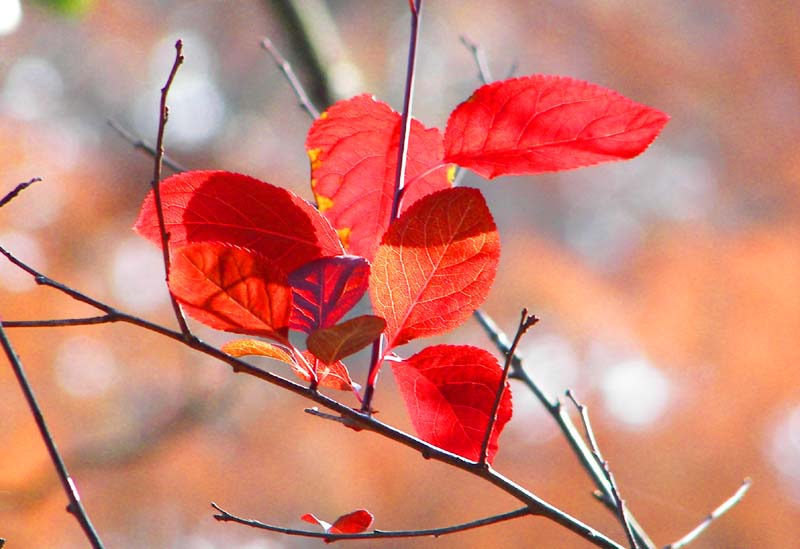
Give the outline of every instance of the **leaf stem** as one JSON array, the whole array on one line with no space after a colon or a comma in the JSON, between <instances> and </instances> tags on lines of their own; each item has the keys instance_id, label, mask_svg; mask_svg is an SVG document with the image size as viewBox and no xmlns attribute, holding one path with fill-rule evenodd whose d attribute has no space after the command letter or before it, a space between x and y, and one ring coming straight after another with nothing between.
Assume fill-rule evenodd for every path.
<instances>
[{"instance_id":1,"label":"leaf stem","mask_svg":"<svg viewBox=\"0 0 800 549\"><path fill-rule=\"evenodd\" d=\"M8 338L2 322L0 322L0 342L10 363L30 409L65 492L69 501L67 511L75 517L93 548L102 549L103 544L94 528L88 515L83 507L78 491L72 478L69 474L54 439L51 434L27 377L22 363Z\"/></svg>"}]
</instances>

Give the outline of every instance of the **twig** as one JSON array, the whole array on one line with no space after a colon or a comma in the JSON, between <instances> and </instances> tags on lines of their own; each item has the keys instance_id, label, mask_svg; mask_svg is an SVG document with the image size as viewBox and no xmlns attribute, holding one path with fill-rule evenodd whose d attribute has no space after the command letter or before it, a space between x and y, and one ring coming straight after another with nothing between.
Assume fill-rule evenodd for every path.
<instances>
[{"instance_id":1,"label":"twig","mask_svg":"<svg viewBox=\"0 0 800 549\"><path fill-rule=\"evenodd\" d=\"M75 517L83 530L92 547L96 549L102 549L103 545L88 516L81 502L78 491L57 448L55 441L50 432L26 375L21 361L14 350L0 321L0 342L10 363L42 437L68 499L67 511Z\"/></svg>"},{"instance_id":2,"label":"twig","mask_svg":"<svg viewBox=\"0 0 800 549\"><path fill-rule=\"evenodd\" d=\"M567 390L565 395L569 398L580 414L587 440L598 463L602 468L610 485L612 494L619 518L624 528L629 544L632 549L638 549L638 544L632 530L626 505L620 494L619 490L607 460L603 457L593 431L588 411L588 407L577 400L574 394L571 390Z\"/></svg>"},{"instance_id":3,"label":"twig","mask_svg":"<svg viewBox=\"0 0 800 549\"><path fill-rule=\"evenodd\" d=\"M5 328L27 328L50 327L80 326L101 324L114 322L116 320L110 315L107 314L99 316L79 318L59 319L29 320L20 320L2 321Z\"/></svg>"},{"instance_id":4,"label":"twig","mask_svg":"<svg viewBox=\"0 0 800 549\"><path fill-rule=\"evenodd\" d=\"M288 82L298 99L301 107L313 120L319 118L320 112L317 107L313 104L307 93L296 76L290 64L268 38L263 38L260 45L269 53Z\"/></svg>"},{"instance_id":5,"label":"twig","mask_svg":"<svg viewBox=\"0 0 800 549\"><path fill-rule=\"evenodd\" d=\"M38 284L56 289L78 301L82 302L114 317L115 321L131 324L180 342L190 348L220 361L230 366L234 372L252 376L303 397L349 420L362 429L372 431L397 443L415 450L427 459L433 459L469 473L490 483L525 504L532 515L544 517L575 533L599 547L621 549L619 544L565 512L553 506L494 470L437 447L380 421L368 414L363 413L325 395L227 354L195 337L186 338L184 334L160 325L123 312L48 277L21 261L0 246L0 254L4 255L13 263L32 276Z\"/></svg>"},{"instance_id":6,"label":"twig","mask_svg":"<svg viewBox=\"0 0 800 549\"><path fill-rule=\"evenodd\" d=\"M370 532L351 534L338 534L322 532L316 532L287 528L266 524L256 520L242 518L231 514L212 502L211 506L220 513L214 515L215 520L234 522L252 527L294 536L323 539L326 543L343 540L432 537L436 538L445 535L464 531L531 515L531 511L526 507L506 513L496 515L473 521L447 527L428 529L396 531L389 531L376 529Z\"/></svg>"},{"instance_id":7,"label":"twig","mask_svg":"<svg viewBox=\"0 0 800 549\"><path fill-rule=\"evenodd\" d=\"M142 139L137 137L116 121L112 119L108 119L107 124L121 137L135 148L153 157L157 155L154 147ZM174 173L179 173L189 170L167 155L163 153L162 162Z\"/></svg>"},{"instance_id":8,"label":"twig","mask_svg":"<svg viewBox=\"0 0 800 549\"><path fill-rule=\"evenodd\" d=\"M40 182L42 179L38 177L34 177L28 181L19 184L11 191L4 196L0 201L0 209L7 204L23 191L23 190L37 182Z\"/></svg>"},{"instance_id":9,"label":"twig","mask_svg":"<svg viewBox=\"0 0 800 549\"><path fill-rule=\"evenodd\" d=\"M487 465L489 445L492 431L497 420L497 416L503 394L506 389L506 385L511 365L515 356L515 351L522 337L538 320L534 315L528 315L528 309L523 309L521 313L521 318L513 341L506 355L504 367L492 409L488 422L481 449L479 463L483 465Z\"/></svg>"},{"instance_id":10,"label":"twig","mask_svg":"<svg viewBox=\"0 0 800 549\"><path fill-rule=\"evenodd\" d=\"M173 65L165 85L161 90L161 96L159 116L159 123L154 161L154 171L151 183L161 237L161 243L165 273L165 280L168 284L170 270L169 234L166 230L160 191L161 174L164 151L164 131L168 117L167 96L179 67L183 62L184 58L182 54L182 40L177 40L175 44L176 53ZM170 291L170 299L175 316L182 333L187 339L191 335L183 313L174 295Z\"/></svg>"},{"instance_id":11,"label":"twig","mask_svg":"<svg viewBox=\"0 0 800 549\"><path fill-rule=\"evenodd\" d=\"M480 45L469 38L465 33L460 36L461 43L470 50L478 70L478 77L483 84L487 84L493 81L493 80L485 53L483 49Z\"/></svg>"},{"instance_id":12,"label":"twig","mask_svg":"<svg viewBox=\"0 0 800 549\"><path fill-rule=\"evenodd\" d=\"M727 512L740 502L749 489L752 484L751 478L746 478L736 492L729 498L714 510L694 529L685 536L677 541L668 545L663 549L680 549L693 541L717 519Z\"/></svg>"},{"instance_id":13,"label":"twig","mask_svg":"<svg viewBox=\"0 0 800 549\"><path fill-rule=\"evenodd\" d=\"M569 415L564 409L560 401L554 398L536 383L530 376L524 367L522 359L519 355L513 354L509 378L521 381L534 395L548 412L559 427L580 463L602 495L600 499L612 512L617 513L617 509L614 503L613 491L604 471L600 466ZM476 310L474 316L491 340L502 354L507 355L511 344L506 334L500 329L489 315L481 310ZM653 549L657 547L629 511L628 518L639 545L648 549Z\"/></svg>"}]
</instances>

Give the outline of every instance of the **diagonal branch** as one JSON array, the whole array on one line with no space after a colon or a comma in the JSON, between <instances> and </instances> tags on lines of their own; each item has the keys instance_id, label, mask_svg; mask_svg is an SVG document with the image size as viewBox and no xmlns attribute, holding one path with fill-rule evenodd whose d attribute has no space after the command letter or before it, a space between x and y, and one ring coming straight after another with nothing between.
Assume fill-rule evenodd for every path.
<instances>
[{"instance_id":1,"label":"diagonal branch","mask_svg":"<svg viewBox=\"0 0 800 549\"><path fill-rule=\"evenodd\" d=\"M137 137L119 123L112 119L108 119L107 123L111 129L136 149L141 151L153 157L157 155L156 149L146 141ZM165 154L162 154L162 160L163 164L170 168L175 174L189 170Z\"/></svg>"},{"instance_id":2,"label":"diagonal branch","mask_svg":"<svg viewBox=\"0 0 800 549\"><path fill-rule=\"evenodd\" d=\"M462 44L469 49L472 55L478 71L478 78L483 84L487 84L493 81L493 80L484 49L478 43L473 41L470 37L463 33L460 37Z\"/></svg>"},{"instance_id":3,"label":"diagonal branch","mask_svg":"<svg viewBox=\"0 0 800 549\"><path fill-rule=\"evenodd\" d=\"M328 543L340 540L354 540L400 538L433 537L437 538L444 535L460 532L531 515L530 509L526 507L517 510L447 527L430 529L389 531L376 529L370 532L358 533L344 533L340 534L323 532L316 532L287 528L266 524L259 521L236 516L224 510L213 501L210 505L220 513L214 515L215 519L222 522L234 522L255 528L276 532L288 535L321 539Z\"/></svg>"},{"instance_id":4,"label":"diagonal branch","mask_svg":"<svg viewBox=\"0 0 800 549\"><path fill-rule=\"evenodd\" d=\"M103 544L93 526L81 502L79 494L75 484L68 472L65 464L57 448L55 441L50 432L27 377L20 359L14 350L1 321L0 321L0 342L10 363L30 409L68 499L67 511L75 517L93 548L102 549Z\"/></svg>"},{"instance_id":5,"label":"diagonal branch","mask_svg":"<svg viewBox=\"0 0 800 549\"><path fill-rule=\"evenodd\" d=\"M41 181L42 179L38 177L34 177L28 181L19 184L2 198L0 201L0 208L1 208L10 202L24 190L35 183Z\"/></svg>"},{"instance_id":6,"label":"diagonal branch","mask_svg":"<svg viewBox=\"0 0 800 549\"><path fill-rule=\"evenodd\" d=\"M301 108L314 120L320 117L320 111L313 103L292 69L291 65L268 38L263 38L260 45L269 53L284 76L289 83L300 103Z\"/></svg>"}]
</instances>

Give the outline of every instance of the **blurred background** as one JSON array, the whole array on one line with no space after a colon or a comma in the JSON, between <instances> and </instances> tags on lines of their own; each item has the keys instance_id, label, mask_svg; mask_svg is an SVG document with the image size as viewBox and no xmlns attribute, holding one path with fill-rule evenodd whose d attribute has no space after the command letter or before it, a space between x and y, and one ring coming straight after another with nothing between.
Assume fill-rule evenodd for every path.
<instances>
[{"instance_id":1,"label":"blurred background","mask_svg":"<svg viewBox=\"0 0 800 549\"><path fill-rule=\"evenodd\" d=\"M462 33L484 46L494 78L544 72L593 81L671 114L671 123L648 151L633 161L545 176L484 181L467 173L464 184L482 188L499 224L504 248L497 284L484 309L511 332L524 305L542 319L523 342L522 352L534 377L555 394L570 388L589 406L596 434L630 508L659 545L682 537L749 476L755 481L748 496L692 545L699 548L791 547L800 540L800 32L800 10L794 1L435 1L425 3L414 114L428 125L444 127L449 112L479 85L475 63L459 39ZM44 178L0 211L0 243L44 273L131 313L173 326L158 251L130 231L152 173L152 162L108 127L109 118L146 140L155 140L158 95L173 61L175 39L183 38L186 60L171 91L167 152L186 167L244 172L310 197L304 141L310 122L259 40L269 36L292 64L320 107L366 90L401 110L409 18L406 0L191 1L0 0L0 195L35 176ZM284 526L305 527L298 517L309 511L329 520L358 507L369 508L381 529L435 528L517 508L518 503L488 485L366 432L357 433L303 413L308 403L146 332L122 325L9 331L90 515L108 547L245 548L317 547L320 543L213 521L210 501L240 515ZM85 547L10 367L0 367L0 534L9 549ZM591 497L593 487L549 417L520 385L513 418L502 437L495 465L501 472L617 540L625 539L613 516ZM585 542L545 520L530 518L441 538L369 544L387 547L587 547ZM4 320L54 318L95 314L2 262L0 266L0 314ZM376 404L384 421L410 428L389 372L382 377ZM492 346L473 321L439 341ZM233 336L197 328L203 338L221 344ZM350 362L355 377L363 378L366 358ZM263 366L290 376L282 364L264 361Z\"/></svg>"}]
</instances>

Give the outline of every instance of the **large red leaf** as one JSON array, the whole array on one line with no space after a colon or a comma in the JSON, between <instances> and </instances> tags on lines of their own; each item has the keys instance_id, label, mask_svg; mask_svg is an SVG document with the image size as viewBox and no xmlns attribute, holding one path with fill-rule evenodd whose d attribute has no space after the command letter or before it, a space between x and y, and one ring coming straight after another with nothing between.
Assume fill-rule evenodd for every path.
<instances>
[{"instance_id":1,"label":"large red leaf","mask_svg":"<svg viewBox=\"0 0 800 549\"><path fill-rule=\"evenodd\" d=\"M360 95L351 99L338 102L327 110L312 126L307 137L306 146L311 162L312 189L316 197L320 211L338 231L349 253L363 256L371 260L383 234L389 225L394 194L401 116L387 105L368 95ZM418 121L412 120L406 174L406 188L400 211L424 195L451 186L446 166L443 162L443 147L441 132L437 128L427 129Z\"/></svg>"},{"instance_id":2,"label":"large red leaf","mask_svg":"<svg viewBox=\"0 0 800 549\"><path fill-rule=\"evenodd\" d=\"M302 516L301 520L321 526L326 533L338 534L351 533L359 533L364 532L370 528L374 520L373 514L365 509L359 509L350 513L341 516L332 524L326 522L309 513Z\"/></svg>"},{"instance_id":3,"label":"large red leaf","mask_svg":"<svg viewBox=\"0 0 800 549\"><path fill-rule=\"evenodd\" d=\"M376 340L382 333L386 325L384 319L373 315L364 315L349 320L335 326L314 331L308 336L307 343L309 351L318 358L328 364L340 360L357 352Z\"/></svg>"},{"instance_id":4,"label":"large red leaf","mask_svg":"<svg viewBox=\"0 0 800 549\"><path fill-rule=\"evenodd\" d=\"M590 83L563 77L544 75L533 75L484 85L451 113L445 133L445 160L470 169L487 178L503 175L520 175L565 170L637 156L654 140L668 120L668 116L660 111L632 101L614 91Z\"/></svg>"},{"instance_id":5,"label":"large red leaf","mask_svg":"<svg viewBox=\"0 0 800 549\"><path fill-rule=\"evenodd\" d=\"M166 229L170 236L170 246L179 246L186 242L213 241L232 244L259 252L274 262L287 273L303 264L320 257L338 255L343 252L337 236L328 222L306 201L286 190L244 175L220 171L191 171L178 174L163 180L160 186ZM160 246L161 240L152 190L145 200L134 228L142 235Z\"/></svg>"},{"instance_id":6,"label":"large red leaf","mask_svg":"<svg viewBox=\"0 0 800 549\"><path fill-rule=\"evenodd\" d=\"M169 282L169 287L173 295L190 315L206 325L221 330L273 338L284 341L288 334L288 323L291 304L291 291L284 273L258 252L216 242L195 242L172 249Z\"/></svg>"},{"instance_id":7,"label":"large red leaf","mask_svg":"<svg viewBox=\"0 0 800 549\"><path fill-rule=\"evenodd\" d=\"M494 280L500 253L499 237L493 218L479 190L467 188L452 188L429 195L419 200L389 228L375 256L370 273L370 294L375 312L386 320L389 349L415 338L441 334L461 324L485 299Z\"/></svg>"},{"instance_id":8,"label":"large red leaf","mask_svg":"<svg viewBox=\"0 0 800 549\"><path fill-rule=\"evenodd\" d=\"M480 348L468 346L438 345L426 349L402 362L392 364L392 368L416 432L425 441L471 460L478 460L499 385L502 378L502 369L497 360L492 354ZM506 384L487 451L488 462L491 463L498 448L498 437L512 414L511 388Z\"/></svg>"},{"instance_id":9,"label":"large red leaf","mask_svg":"<svg viewBox=\"0 0 800 549\"><path fill-rule=\"evenodd\" d=\"M355 256L338 256L322 258L304 265L289 274L289 281L293 291L293 307L290 319L290 327L308 333L318 329L332 326L354 306L367 290L369 271L369 263L363 258Z\"/></svg>"}]
</instances>

